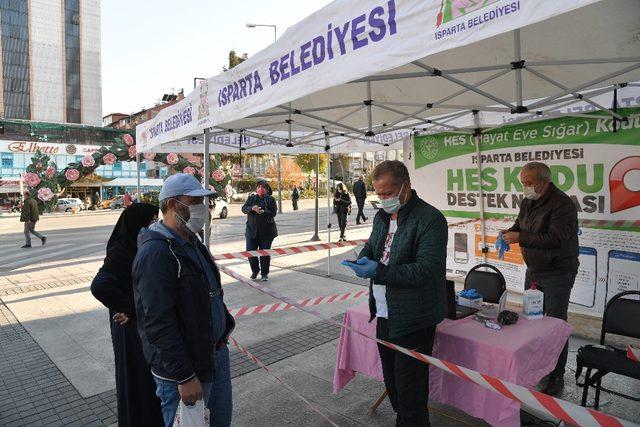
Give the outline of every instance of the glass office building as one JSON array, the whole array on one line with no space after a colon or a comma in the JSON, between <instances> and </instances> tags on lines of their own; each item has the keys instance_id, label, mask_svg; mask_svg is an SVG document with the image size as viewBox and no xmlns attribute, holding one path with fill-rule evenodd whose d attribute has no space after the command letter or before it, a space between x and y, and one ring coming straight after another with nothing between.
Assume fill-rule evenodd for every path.
<instances>
[{"instance_id":1,"label":"glass office building","mask_svg":"<svg viewBox=\"0 0 640 427\"><path fill-rule=\"evenodd\" d=\"M100 0L0 0L0 116L5 118L64 123L79 123L100 126L102 119L101 102L100 31Z\"/></svg>"}]
</instances>

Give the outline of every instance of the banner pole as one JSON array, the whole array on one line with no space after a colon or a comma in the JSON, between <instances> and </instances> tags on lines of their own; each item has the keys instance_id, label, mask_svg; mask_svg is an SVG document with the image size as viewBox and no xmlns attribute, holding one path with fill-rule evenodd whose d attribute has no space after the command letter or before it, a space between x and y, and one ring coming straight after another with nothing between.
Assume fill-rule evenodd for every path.
<instances>
[{"instance_id":1,"label":"banner pole","mask_svg":"<svg viewBox=\"0 0 640 427\"><path fill-rule=\"evenodd\" d=\"M137 151L136 154L136 170L137 174L136 191L137 195L136 198L136 202L140 203L141 201L140 184L141 180L140 175L140 155Z\"/></svg>"},{"instance_id":2,"label":"banner pole","mask_svg":"<svg viewBox=\"0 0 640 427\"><path fill-rule=\"evenodd\" d=\"M330 145L329 138L329 133L325 131L325 150L328 156L326 169L327 179L326 187L327 193L327 221L328 243L331 243L331 200L330 187L331 165ZM330 265L331 251L330 248L327 252L327 277L331 276L331 267Z\"/></svg>"},{"instance_id":3,"label":"banner pole","mask_svg":"<svg viewBox=\"0 0 640 427\"><path fill-rule=\"evenodd\" d=\"M480 142L480 138L482 130L480 126L479 111L477 110L473 110L473 116L475 127L474 135L475 139L477 162L477 169L479 177L480 215L481 235L483 260L486 264L487 258L488 248L486 244L485 214L483 186L482 169Z\"/></svg>"},{"instance_id":4,"label":"banner pole","mask_svg":"<svg viewBox=\"0 0 640 427\"><path fill-rule=\"evenodd\" d=\"M315 185L315 198L314 221L314 234L310 240L311 241L320 241L319 232L319 180L320 158L320 154L317 154L316 162L315 175L316 180Z\"/></svg>"}]
</instances>

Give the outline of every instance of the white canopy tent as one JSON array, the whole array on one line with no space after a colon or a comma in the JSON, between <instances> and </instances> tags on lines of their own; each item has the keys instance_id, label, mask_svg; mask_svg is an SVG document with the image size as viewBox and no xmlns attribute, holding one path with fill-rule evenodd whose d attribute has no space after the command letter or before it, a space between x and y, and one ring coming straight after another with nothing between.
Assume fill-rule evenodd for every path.
<instances>
[{"instance_id":1,"label":"white canopy tent","mask_svg":"<svg viewBox=\"0 0 640 427\"><path fill-rule=\"evenodd\" d=\"M593 97L617 100L618 90L640 79L640 0L537 0L431 1L417 0L337 0L287 30L278 41L235 68L207 80L181 102L160 112L157 117L136 127L138 151L153 151L165 144L205 135L235 134L269 142L281 152L337 152L345 144L351 152L383 149L387 143L371 139L387 133L407 130L425 132L445 130L464 133L478 133L502 124L506 114L518 121L563 114L578 115L583 112L564 112L562 108L579 103L614 117L619 122L626 120L611 105ZM213 147L236 152L238 145L213 143ZM210 144L194 144L207 154Z\"/></svg>"}]
</instances>

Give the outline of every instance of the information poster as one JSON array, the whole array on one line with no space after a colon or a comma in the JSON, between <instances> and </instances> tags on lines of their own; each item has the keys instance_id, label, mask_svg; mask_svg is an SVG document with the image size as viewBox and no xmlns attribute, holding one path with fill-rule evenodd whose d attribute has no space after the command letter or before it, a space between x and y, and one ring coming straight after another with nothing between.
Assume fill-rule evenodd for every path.
<instances>
[{"instance_id":1,"label":"information poster","mask_svg":"<svg viewBox=\"0 0 640 427\"><path fill-rule=\"evenodd\" d=\"M447 268L450 274L465 274L471 267L486 260L500 269L506 278L508 290L523 292L526 268L518 245L512 245L503 260L499 259L495 244L498 233L512 225L518 213L523 197L519 175L523 165L531 161L542 161L550 166L554 184L573 199L579 219L580 266L570 299L570 310L601 315L607 300L623 290L640 290L640 108L627 108L619 111L630 119L626 122L613 125L612 117L603 115L585 115L507 125L484 133L479 137L470 134L444 133L417 136L405 143L405 162L410 171L413 186L419 195L444 213L450 224ZM485 212L484 242L479 220L481 203Z\"/></svg>"}]
</instances>

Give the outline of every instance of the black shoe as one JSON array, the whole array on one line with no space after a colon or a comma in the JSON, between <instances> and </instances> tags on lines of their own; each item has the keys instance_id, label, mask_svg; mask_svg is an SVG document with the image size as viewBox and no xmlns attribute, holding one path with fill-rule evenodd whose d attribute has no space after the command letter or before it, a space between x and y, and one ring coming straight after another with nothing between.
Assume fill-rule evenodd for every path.
<instances>
[{"instance_id":1,"label":"black shoe","mask_svg":"<svg viewBox=\"0 0 640 427\"><path fill-rule=\"evenodd\" d=\"M20 248L31 248L31 245L29 244L25 244L25 245Z\"/></svg>"},{"instance_id":2,"label":"black shoe","mask_svg":"<svg viewBox=\"0 0 640 427\"><path fill-rule=\"evenodd\" d=\"M360 222L356 222L356 225L360 225L361 223Z\"/></svg>"},{"instance_id":3,"label":"black shoe","mask_svg":"<svg viewBox=\"0 0 640 427\"><path fill-rule=\"evenodd\" d=\"M262 282L266 282L269 281L269 277L266 275L264 276L262 276Z\"/></svg>"},{"instance_id":4,"label":"black shoe","mask_svg":"<svg viewBox=\"0 0 640 427\"><path fill-rule=\"evenodd\" d=\"M562 393L564 386L564 378L557 376L550 376L546 385L542 390L542 393L546 394L550 396L556 396Z\"/></svg>"},{"instance_id":5,"label":"black shoe","mask_svg":"<svg viewBox=\"0 0 640 427\"><path fill-rule=\"evenodd\" d=\"M368 219L366 216L363 220L363 222L366 222Z\"/></svg>"},{"instance_id":6,"label":"black shoe","mask_svg":"<svg viewBox=\"0 0 640 427\"><path fill-rule=\"evenodd\" d=\"M42 245L44 246L46 243L47 239L48 238L44 237L42 239Z\"/></svg>"},{"instance_id":7,"label":"black shoe","mask_svg":"<svg viewBox=\"0 0 640 427\"><path fill-rule=\"evenodd\" d=\"M258 274L259 273L253 273L250 278L253 280L255 280L257 278Z\"/></svg>"}]
</instances>

